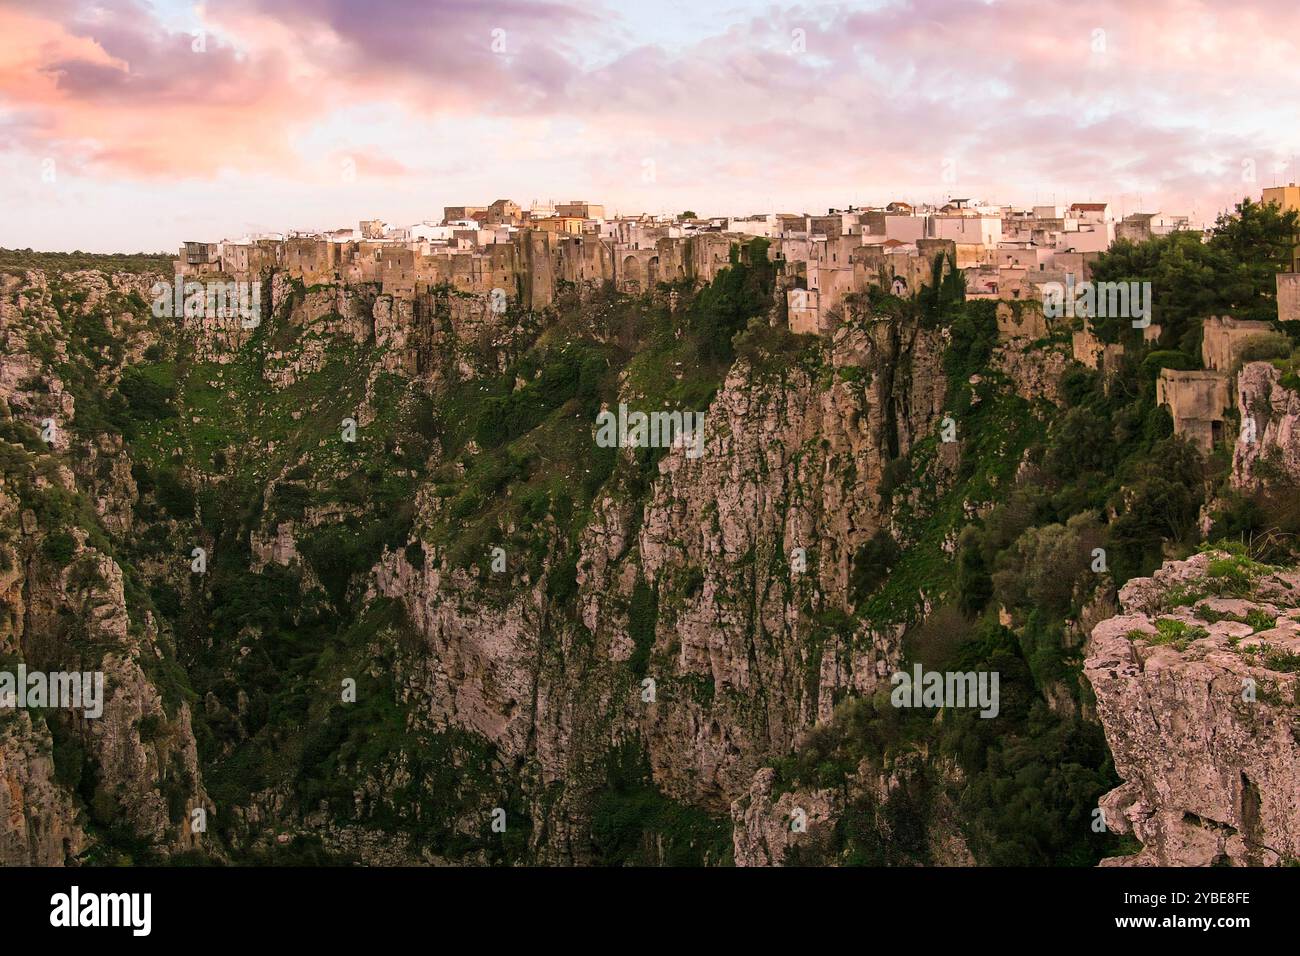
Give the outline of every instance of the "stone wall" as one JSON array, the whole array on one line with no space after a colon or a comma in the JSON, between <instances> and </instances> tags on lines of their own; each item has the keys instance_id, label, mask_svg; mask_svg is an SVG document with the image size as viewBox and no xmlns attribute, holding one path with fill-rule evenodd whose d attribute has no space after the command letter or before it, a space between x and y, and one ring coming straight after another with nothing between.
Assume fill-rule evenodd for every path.
<instances>
[{"instance_id":1,"label":"stone wall","mask_svg":"<svg viewBox=\"0 0 1300 956\"><path fill-rule=\"evenodd\" d=\"M1267 322L1238 320L1228 316L1209 316L1203 322L1202 355L1203 363L1206 369L1231 373L1241 346L1252 337L1272 331L1272 324Z\"/></svg>"},{"instance_id":2,"label":"stone wall","mask_svg":"<svg viewBox=\"0 0 1300 956\"><path fill-rule=\"evenodd\" d=\"M1279 321L1300 321L1300 273L1279 273L1276 280L1277 284L1278 317Z\"/></svg>"}]
</instances>

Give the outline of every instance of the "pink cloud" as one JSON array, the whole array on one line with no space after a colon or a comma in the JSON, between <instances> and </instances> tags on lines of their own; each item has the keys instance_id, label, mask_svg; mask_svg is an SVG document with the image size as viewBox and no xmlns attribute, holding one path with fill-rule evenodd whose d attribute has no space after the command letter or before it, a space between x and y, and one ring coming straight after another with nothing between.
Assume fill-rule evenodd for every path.
<instances>
[{"instance_id":1,"label":"pink cloud","mask_svg":"<svg viewBox=\"0 0 1300 956\"><path fill-rule=\"evenodd\" d=\"M715 35L685 38L672 48L622 41L616 14L584 4L517 0L384 0L366 5L336 0L234 0L205 7L206 52L194 53L190 34L169 31L133 0L94 6L62 0L38 13L0 6L0 102L17 118L0 129L0 143L61 157L95 176L212 177L225 170L296 176L321 162L302 153L304 137L343 111L364 115L370 103L405 113L415 125L451 118L512 130L503 144L441 138L429 142L424 162L379 157L383 147L356 151L358 166L378 177L410 177L417 166L474 166L474 149L503 148L534 156L561 148L583 165L593 186L647 201L655 194L715 194L722 184L736 195L934 194L947 188L1005 196L1055 184L1074 189L1160 191L1182 201L1257 191L1239 176L1245 158L1264 171L1295 142L1300 91L1294 82L1300 10L1291 0L1246 0L1225 11L1207 0L1100 0L1085 6L1041 0L904 0L875 7L773 7L743 15ZM648 158L660 174L647 186L627 185ZM940 179L946 163L959 170L956 184Z\"/></svg>"}]
</instances>

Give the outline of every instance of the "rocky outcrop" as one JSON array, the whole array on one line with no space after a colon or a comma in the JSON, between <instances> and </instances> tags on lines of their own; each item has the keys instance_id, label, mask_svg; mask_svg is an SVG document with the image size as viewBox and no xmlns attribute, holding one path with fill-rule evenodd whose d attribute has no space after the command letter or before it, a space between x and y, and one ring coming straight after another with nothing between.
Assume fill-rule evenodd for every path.
<instances>
[{"instance_id":1,"label":"rocky outcrop","mask_svg":"<svg viewBox=\"0 0 1300 956\"><path fill-rule=\"evenodd\" d=\"M1012 344L994 348L991 365L1010 379L1017 395L1029 402L1045 400L1055 405L1061 404L1060 383L1062 375L1070 365L1071 357L1068 349L1062 345L1052 345L1031 350Z\"/></svg>"},{"instance_id":2,"label":"rocky outcrop","mask_svg":"<svg viewBox=\"0 0 1300 956\"><path fill-rule=\"evenodd\" d=\"M35 726L29 713L0 710L0 866L60 866L74 862L86 841L74 802L66 787L56 780L52 741L46 728Z\"/></svg>"},{"instance_id":3,"label":"rocky outcrop","mask_svg":"<svg viewBox=\"0 0 1300 956\"><path fill-rule=\"evenodd\" d=\"M203 788L188 704L180 695L167 700L147 671L156 672L163 655L152 620L133 628L126 606L123 573L114 560L83 544L71 563L56 574L34 562L27 586L27 632L19 641L26 659L46 670L57 670L80 658L82 669L100 670L104 676L104 704L101 716L68 718L96 771L95 790L99 811L164 849L180 851L198 845L202 836L191 829L191 811L201 808L210 813L211 807ZM97 662L76 653L71 642L84 642L103 654ZM72 616L85 631L68 633L57 621Z\"/></svg>"},{"instance_id":4,"label":"rocky outcrop","mask_svg":"<svg viewBox=\"0 0 1300 956\"><path fill-rule=\"evenodd\" d=\"M657 591L658 615L648 674L672 695L672 705L646 709L638 715L657 783L672 797L724 810L749 787L761 753L790 748L799 732L827 713L836 690L870 691L900 656L899 633L861 628L850 634L818 627L817 613L845 608L853 553L882 526L881 476L886 465L935 427L944 405L941 335L884 321L843 327L829 351L833 377L829 386L802 369L772 377L742 362L735 366L705 414L705 451L696 459L678 447L664 457L634 539L627 535L625 518L591 522L579 564L584 621L596 633L625 629L625 604L637 575ZM911 368L908 378L893 374L900 367ZM631 653L625 636L616 645Z\"/></svg>"},{"instance_id":5,"label":"rocky outcrop","mask_svg":"<svg viewBox=\"0 0 1300 956\"><path fill-rule=\"evenodd\" d=\"M390 554L375 573L379 594L402 600L412 621L428 644L423 673L412 676L426 690L431 704L428 716L438 728L461 727L481 735L513 759L523 755L533 727L534 667L543 624L539 596L533 591L503 604L467 603L467 596L481 594L468 571L436 569L428 559L421 567L412 566L404 553Z\"/></svg>"},{"instance_id":6,"label":"rocky outcrop","mask_svg":"<svg viewBox=\"0 0 1300 956\"><path fill-rule=\"evenodd\" d=\"M1096 694L1098 711L1123 784L1101 800L1106 823L1115 832L1134 835L1144 846L1136 856L1107 860L1110 865L1271 865L1300 858L1300 640L1300 571L1269 568L1235 555L1209 553L1166 564L1152 577L1131 580L1120 590L1121 613L1092 629L1084 671Z\"/></svg>"},{"instance_id":7,"label":"rocky outcrop","mask_svg":"<svg viewBox=\"0 0 1300 956\"><path fill-rule=\"evenodd\" d=\"M799 792L787 791L778 795L773 793L777 772L769 767L756 772L748 792L732 804L732 812L735 862L737 866L778 866L785 863L793 848L823 850L830 842L835 823L843 812L842 796L833 789L819 789Z\"/></svg>"},{"instance_id":8,"label":"rocky outcrop","mask_svg":"<svg viewBox=\"0 0 1300 956\"><path fill-rule=\"evenodd\" d=\"M253 570L257 571L272 563L284 567L299 561L294 532L294 521L278 522L274 534L259 534L256 530L252 533L250 543Z\"/></svg>"},{"instance_id":9,"label":"rocky outcrop","mask_svg":"<svg viewBox=\"0 0 1300 956\"><path fill-rule=\"evenodd\" d=\"M754 776L748 791L735 800L731 807L735 864L741 866L832 865L848 862L871 865L913 865L970 866L976 863L962 831L960 817L952 798L938 782L960 787L963 781L956 767L942 761L930 767L924 751L903 749L880 767L864 759L840 787L780 787L777 771L763 767ZM845 859L843 833L850 832L863 839L851 852L863 853L869 846L875 849L868 858ZM900 823L915 832L907 836L896 831ZM890 805L895 802L906 808L896 813Z\"/></svg>"},{"instance_id":10,"label":"rocky outcrop","mask_svg":"<svg viewBox=\"0 0 1300 956\"><path fill-rule=\"evenodd\" d=\"M465 728L495 744L507 759L535 758L541 780L566 784L562 801L539 803L553 853L582 855L564 841L584 795L586 768L617 742L634 736L643 741L656 787L668 797L723 815L747 792L766 755L792 748L799 733L829 714L837 693L868 693L901 657L900 630L840 632L817 620L820 611L844 610L853 555L883 524L880 478L886 465L936 428L943 410L942 333L884 321L841 328L823 376L797 368L774 374L740 363L705 411L705 451L698 459L679 446L665 453L643 501L630 500L622 488L598 497L580 540L576 574L581 631L548 617L545 581L531 581L511 563L503 577L448 567L439 554L388 553L374 574L375 592L401 601L427 645L427 664L414 678L427 694L434 726ZM637 592L653 605L652 633L638 632L631 605ZM629 675L628 660L643 654L643 670ZM620 397L635 408L635 393Z\"/></svg>"},{"instance_id":11,"label":"rocky outcrop","mask_svg":"<svg viewBox=\"0 0 1300 956\"><path fill-rule=\"evenodd\" d=\"M323 368L328 360L328 352L344 343L363 345L374 336L376 304L373 290L367 287L357 289L339 285L311 289L287 299L290 305L283 334L274 338L264 361L262 373L265 381L276 389L286 388ZM293 336L291 344L281 344L279 338Z\"/></svg>"},{"instance_id":12,"label":"rocky outcrop","mask_svg":"<svg viewBox=\"0 0 1300 956\"><path fill-rule=\"evenodd\" d=\"M1282 384L1282 372L1268 362L1251 362L1242 367L1237 377L1237 406L1243 420L1233 453L1232 485L1238 488L1249 488L1280 481L1300 482L1300 392Z\"/></svg>"}]
</instances>

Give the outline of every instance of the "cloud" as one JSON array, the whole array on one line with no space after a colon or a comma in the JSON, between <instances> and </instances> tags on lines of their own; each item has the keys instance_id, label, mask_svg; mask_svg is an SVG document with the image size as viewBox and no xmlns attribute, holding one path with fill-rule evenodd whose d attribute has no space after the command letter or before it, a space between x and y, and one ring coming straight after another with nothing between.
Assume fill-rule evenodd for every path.
<instances>
[{"instance_id":1,"label":"cloud","mask_svg":"<svg viewBox=\"0 0 1300 956\"><path fill-rule=\"evenodd\" d=\"M1291 0L1241 0L1228 12L1209 0L1098 0L1085 6L1046 0L886 0L868 5L739 5L725 20L657 31L651 43L617 9L555 0L223 0L212 0L190 24L132 0L56 1L36 11L5 2L0 14L0 147L51 157L90 180L222 180L232 174L325 182L337 176L339 157L351 157L366 176L411 179L435 170L442 189L498 191L480 178L517 160L552 176L559 156L603 197L625 207L735 202L940 198L947 190L1022 201L1041 188L1086 191L1099 198L1118 191L1211 206L1259 188L1241 178L1244 161L1254 161L1263 175L1300 144L1292 118L1300 112L1300 87L1286 83L1299 56L1300 8ZM552 183L514 176L542 196ZM403 134L375 141L400 121Z\"/></svg>"},{"instance_id":2,"label":"cloud","mask_svg":"<svg viewBox=\"0 0 1300 956\"><path fill-rule=\"evenodd\" d=\"M540 0L376 0L362 4L340 0L234 0L211 9L214 20L239 31L244 25L274 23L314 41L297 52L325 76L373 95L398 96L434 109L500 109L515 113L548 108L581 75L570 46L582 31L600 30L601 20L576 5Z\"/></svg>"},{"instance_id":3,"label":"cloud","mask_svg":"<svg viewBox=\"0 0 1300 956\"><path fill-rule=\"evenodd\" d=\"M295 89L282 68L269 58L250 63L218 39L166 30L136 3L107 4L93 20L79 8L55 7L66 16L61 22L45 18L51 13L0 7L0 60L0 103L31 118L24 128L25 147L36 153L56 156L74 170L105 176L209 176L228 166L247 167L285 160L292 155L291 138L299 117L311 114L308 90Z\"/></svg>"}]
</instances>

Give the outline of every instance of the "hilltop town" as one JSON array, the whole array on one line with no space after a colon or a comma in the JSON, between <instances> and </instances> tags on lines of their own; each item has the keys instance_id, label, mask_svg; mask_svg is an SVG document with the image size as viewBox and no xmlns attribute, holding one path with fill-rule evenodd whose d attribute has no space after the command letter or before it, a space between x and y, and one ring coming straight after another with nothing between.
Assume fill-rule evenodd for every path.
<instances>
[{"instance_id":1,"label":"hilltop town","mask_svg":"<svg viewBox=\"0 0 1300 956\"><path fill-rule=\"evenodd\" d=\"M776 293L791 333L829 335L838 326L848 297L861 296L873 285L905 299L948 267L963 272L966 299L998 300L999 330L1004 338L1034 341L1047 337L1054 322L1040 307L1051 289L1090 283L1092 264L1118 241L1138 242L1195 228L1186 215L1138 211L1118 218L1109 202L1089 202L1021 208L956 197L939 207L895 201L881 207L830 209L823 215L772 213L739 217L607 215L603 205L584 201L534 204L528 209L506 198L484 206L445 206L441 221L394 227L381 220L361 221L355 229L254 235L216 242L186 241L180 250L175 271L185 277L257 281L276 271L308 287L377 283L383 295L407 302L429 294L452 293L502 310L511 304L544 310L566 286L581 296L607 284L625 293L651 292L661 283L707 284L738 255L764 254L777 265ZM1224 423L1235 402L1229 377L1240 345L1271 328L1268 323L1208 315L1204 325L1201 370L1161 369L1158 397L1173 415L1176 431L1207 452L1223 435ZM1092 369L1114 369L1124 346L1100 340L1083 315L1071 332L1072 357ZM1300 251L1292 271L1277 275L1278 319L1300 321ZM1300 210L1300 186L1265 187L1260 201ZM1160 339L1159 316L1142 331L1147 342Z\"/></svg>"},{"instance_id":2,"label":"hilltop town","mask_svg":"<svg viewBox=\"0 0 1300 956\"><path fill-rule=\"evenodd\" d=\"M884 276L894 292L904 294L929 280L935 255L945 254L966 274L968 297L1034 300L1044 283L1087 276L1089 264L1119 238L1137 241L1192 227L1186 216L1138 212L1117 220L1109 204L1087 202L1020 209L957 198L939 207L895 201L878 208L829 209L825 215L774 213L741 217L606 216L603 205L579 201L524 208L502 198L487 206L446 206L442 220L395 227L378 220L362 221L355 229L250 236L218 242L185 242L180 255L180 271L187 275L223 274L243 278L274 267L308 284L379 282L384 293L405 298L443 286L462 293L485 294L500 288L529 308L549 306L562 282L589 288L611 281L621 292L647 291L659 283L688 279L706 283L728 264L731 245L754 238L768 240L767 255L782 266L781 289L791 300L790 330L803 333L828 332L847 293L861 292Z\"/></svg>"}]
</instances>

